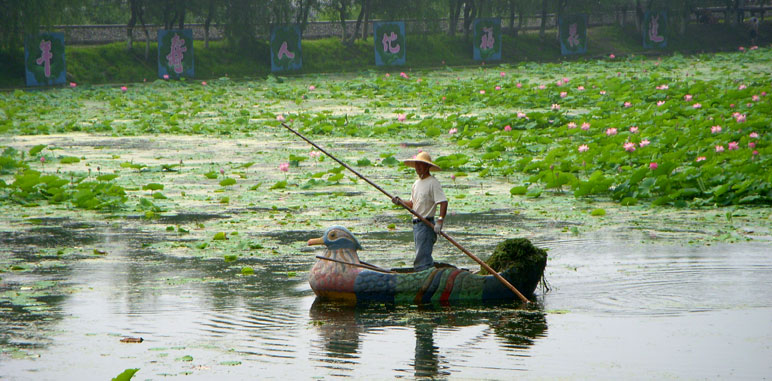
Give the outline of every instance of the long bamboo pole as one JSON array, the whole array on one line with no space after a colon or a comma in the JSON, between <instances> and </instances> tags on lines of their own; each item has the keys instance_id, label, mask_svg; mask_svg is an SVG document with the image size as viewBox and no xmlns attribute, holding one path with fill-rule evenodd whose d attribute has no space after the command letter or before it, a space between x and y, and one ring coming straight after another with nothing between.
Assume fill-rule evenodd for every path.
<instances>
[{"instance_id":1,"label":"long bamboo pole","mask_svg":"<svg viewBox=\"0 0 772 381\"><path fill-rule=\"evenodd\" d=\"M519 299L525 303L531 302L509 282L494 270L486 263L470 252L442 230L439 234L476 262L514 293ZM352 168L347 164L334 156L301 134L282 122L281 125L326 155L344 167L391 199L394 197L385 190ZM399 204L424 223L433 229L434 225L428 220L406 205L402 202Z\"/></svg>"}]
</instances>

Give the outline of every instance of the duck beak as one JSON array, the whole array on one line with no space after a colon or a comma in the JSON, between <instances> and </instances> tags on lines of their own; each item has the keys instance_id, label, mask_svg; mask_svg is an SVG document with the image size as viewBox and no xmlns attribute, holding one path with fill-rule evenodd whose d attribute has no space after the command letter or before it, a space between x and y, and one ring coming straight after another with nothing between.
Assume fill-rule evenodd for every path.
<instances>
[{"instance_id":1,"label":"duck beak","mask_svg":"<svg viewBox=\"0 0 772 381\"><path fill-rule=\"evenodd\" d=\"M320 237L321 238L313 238L308 240L308 246L319 245L323 245L324 243L324 239Z\"/></svg>"}]
</instances>

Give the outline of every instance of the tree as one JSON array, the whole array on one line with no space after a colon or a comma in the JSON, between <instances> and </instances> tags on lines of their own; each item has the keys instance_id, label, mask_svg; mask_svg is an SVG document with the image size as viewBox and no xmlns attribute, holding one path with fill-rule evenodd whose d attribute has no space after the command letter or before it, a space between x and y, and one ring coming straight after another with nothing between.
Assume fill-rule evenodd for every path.
<instances>
[{"instance_id":1,"label":"tree","mask_svg":"<svg viewBox=\"0 0 772 381\"><path fill-rule=\"evenodd\" d=\"M0 50L12 50L20 48L23 44L24 35L32 33L38 33L41 27L49 27L62 20L65 14L64 9L80 5L81 1L77 0L0 0Z\"/></svg>"}]
</instances>

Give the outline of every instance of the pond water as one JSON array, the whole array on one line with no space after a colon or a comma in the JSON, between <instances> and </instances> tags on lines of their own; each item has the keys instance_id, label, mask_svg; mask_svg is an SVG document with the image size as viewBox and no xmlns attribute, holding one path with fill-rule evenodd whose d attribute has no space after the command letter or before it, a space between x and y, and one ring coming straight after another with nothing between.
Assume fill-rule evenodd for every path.
<instances>
[{"instance_id":1,"label":"pond water","mask_svg":"<svg viewBox=\"0 0 772 381\"><path fill-rule=\"evenodd\" d=\"M550 249L546 277L551 291L539 290L536 306L526 308L515 303L475 306L375 306L365 309L318 303L307 283L307 272L320 250L304 249L280 260L263 258L226 262L221 259L177 258L147 248L151 242L166 239L124 223L75 221L71 219L45 219L32 224L3 228L2 251L12 257L23 257L35 267L1 274L0 292L15 302L0 306L1 377L17 380L66 379L109 379L128 368L141 368L134 379L237 379L258 378L325 379L329 378L380 379L398 378L525 379L762 379L772 375L772 251L766 239L738 243L684 244L677 240L652 239L656 231L601 230L579 235L558 234L547 228L531 238L536 245ZM410 260L408 232L359 234L358 239L367 247L381 248L359 252L363 260L388 267L397 256ZM459 218L466 226L448 227L448 232L477 252L490 252L495 242L468 233L485 224L516 225L524 223L510 213L491 213L479 218ZM47 246L88 246L97 241L106 254L61 257L55 253L39 254ZM446 243L439 243L437 258L471 267L470 261ZM306 239L321 235L319 230L292 234L292 239ZM245 263L256 269L254 275L239 275ZM143 337L143 343L122 343L123 337Z\"/></svg>"}]
</instances>

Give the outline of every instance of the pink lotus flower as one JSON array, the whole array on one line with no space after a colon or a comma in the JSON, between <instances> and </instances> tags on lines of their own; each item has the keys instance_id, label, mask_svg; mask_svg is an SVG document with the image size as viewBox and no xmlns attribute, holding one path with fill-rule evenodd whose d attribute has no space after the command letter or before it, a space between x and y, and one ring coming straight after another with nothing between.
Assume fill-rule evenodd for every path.
<instances>
[{"instance_id":1,"label":"pink lotus flower","mask_svg":"<svg viewBox=\"0 0 772 381\"><path fill-rule=\"evenodd\" d=\"M703 106L699 103L694 103L692 107L695 109L698 109L702 107Z\"/></svg>"},{"instance_id":2,"label":"pink lotus flower","mask_svg":"<svg viewBox=\"0 0 772 381\"><path fill-rule=\"evenodd\" d=\"M389 78L390 77L390 73L386 73L385 76L387 78Z\"/></svg>"},{"instance_id":3,"label":"pink lotus flower","mask_svg":"<svg viewBox=\"0 0 772 381\"><path fill-rule=\"evenodd\" d=\"M585 87L583 86L578 86L577 89L579 91L584 91L585 89Z\"/></svg>"},{"instance_id":4,"label":"pink lotus flower","mask_svg":"<svg viewBox=\"0 0 772 381\"><path fill-rule=\"evenodd\" d=\"M570 122L567 124L567 128L570 129L575 129L577 126L578 125L574 122Z\"/></svg>"},{"instance_id":5,"label":"pink lotus flower","mask_svg":"<svg viewBox=\"0 0 772 381\"><path fill-rule=\"evenodd\" d=\"M744 84L740 84L742 85L739 85L738 90L743 90L747 88L748 87Z\"/></svg>"},{"instance_id":6,"label":"pink lotus flower","mask_svg":"<svg viewBox=\"0 0 772 381\"><path fill-rule=\"evenodd\" d=\"M761 94L761 96L765 96L768 94L764 91L762 91Z\"/></svg>"},{"instance_id":7,"label":"pink lotus flower","mask_svg":"<svg viewBox=\"0 0 772 381\"><path fill-rule=\"evenodd\" d=\"M501 86L497 86L496 85L495 90L501 90Z\"/></svg>"},{"instance_id":8,"label":"pink lotus flower","mask_svg":"<svg viewBox=\"0 0 772 381\"><path fill-rule=\"evenodd\" d=\"M579 152L587 152L589 150L589 146L585 144L583 144L579 146L578 149Z\"/></svg>"},{"instance_id":9,"label":"pink lotus flower","mask_svg":"<svg viewBox=\"0 0 772 381\"><path fill-rule=\"evenodd\" d=\"M285 121L285 117L282 115L280 114L276 116L276 120L281 122Z\"/></svg>"},{"instance_id":10,"label":"pink lotus flower","mask_svg":"<svg viewBox=\"0 0 772 381\"><path fill-rule=\"evenodd\" d=\"M288 172L290 164L288 162L284 162L279 165L279 170L283 172Z\"/></svg>"},{"instance_id":11,"label":"pink lotus flower","mask_svg":"<svg viewBox=\"0 0 772 381\"><path fill-rule=\"evenodd\" d=\"M753 156L756 156L760 153L756 150L754 150L752 153Z\"/></svg>"},{"instance_id":12,"label":"pink lotus flower","mask_svg":"<svg viewBox=\"0 0 772 381\"><path fill-rule=\"evenodd\" d=\"M665 90L669 89L669 86L667 84L663 84L661 85L656 87L657 90Z\"/></svg>"},{"instance_id":13,"label":"pink lotus flower","mask_svg":"<svg viewBox=\"0 0 772 381\"><path fill-rule=\"evenodd\" d=\"M696 162L698 162L705 161L706 159L706 157L704 156L700 156L696 158Z\"/></svg>"},{"instance_id":14,"label":"pink lotus flower","mask_svg":"<svg viewBox=\"0 0 772 381\"><path fill-rule=\"evenodd\" d=\"M504 131L508 131L507 132L512 130L511 126L510 125L506 125L504 128Z\"/></svg>"},{"instance_id":15,"label":"pink lotus flower","mask_svg":"<svg viewBox=\"0 0 772 381\"><path fill-rule=\"evenodd\" d=\"M665 101L661 101L663 100L659 101L658 100L657 105L658 107L663 106L665 103Z\"/></svg>"},{"instance_id":16,"label":"pink lotus flower","mask_svg":"<svg viewBox=\"0 0 772 381\"><path fill-rule=\"evenodd\" d=\"M500 76L502 77L506 76L506 73L502 71L501 73L500 71Z\"/></svg>"},{"instance_id":17,"label":"pink lotus flower","mask_svg":"<svg viewBox=\"0 0 772 381\"><path fill-rule=\"evenodd\" d=\"M684 96L684 100L688 102L692 100L693 98L693 96L689 94L687 94Z\"/></svg>"},{"instance_id":18,"label":"pink lotus flower","mask_svg":"<svg viewBox=\"0 0 772 381\"><path fill-rule=\"evenodd\" d=\"M755 138L753 139L759 138L759 134L756 132L751 132L749 135L750 138Z\"/></svg>"},{"instance_id":19,"label":"pink lotus flower","mask_svg":"<svg viewBox=\"0 0 772 381\"><path fill-rule=\"evenodd\" d=\"M312 158L316 158L320 157L321 153L318 151L311 151L310 150L309 155Z\"/></svg>"},{"instance_id":20,"label":"pink lotus flower","mask_svg":"<svg viewBox=\"0 0 772 381\"><path fill-rule=\"evenodd\" d=\"M716 125L711 127L711 133L715 134L720 132L722 131L722 127L718 125Z\"/></svg>"},{"instance_id":21,"label":"pink lotus flower","mask_svg":"<svg viewBox=\"0 0 772 381\"><path fill-rule=\"evenodd\" d=\"M760 99L761 98L757 95L753 95L752 97L752 101L754 101L758 102Z\"/></svg>"},{"instance_id":22,"label":"pink lotus flower","mask_svg":"<svg viewBox=\"0 0 772 381\"><path fill-rule=\"evenodd\" d=\"M309 91L313 91L317 88L313 85L310 85L308 88Z\"/></svg>"},{"instance_id":23,"label":"pink lotus flower","mask_svg":"<svg viewBox=\"0 0 772 381\"><path fill-rule=\"evenodd\" d=\"M441 100L444 101L446 100L446 97L444 96L442 96Z\"/></svg>"},{"instance_id":24,"label":"pink lotus flower","mask_svg":"<svg viewBox=\"0 0 772 381\"><path fill-rule=\"evenodd\" d=\"M629 130L630 132L634 134L638 132L638 130L639 130L637 126L631 126Z\"/></svg>"},{"instance_id":25,"label":"pink lotus flower","mask_svg":"<svg viewBox=\"0 0 772 381\"><path fill-rule=\"evenodd\" d=\"M169 75L168 74L164 74L163 77L164 80L168 80L169 79Z\"/></svg>"},{"instance_id":26,"label":"pink lotus flower","mask_svg":"<svg viewBox=\"0 0 772 381\"><path fill-rule=\"evenodd\" d=\"M561 92L560 95L561 98L565 98L567 96L567 92Z\"/></svg>"},{"instance_id":27,"label":"pink lotus flower","mask_svg":"<svg viewBox=\"0 0 772 381\"><path fill-rule=\"evenodd\" d=\"M649 167L652 170L656 170L658 167L658 163L654 162L650 162Z\"/></svg>"},{"instance_id":28,"label":"pink lotus flower","mask_svg":"<svg viewBox=\"0 0 772 381\"><path fill-rule=\"evenodd\" d=\"M127 86L123 86L119 89L123 92L126 92L127 90Z\"/></svg>"},{"instance_id":29,"label":"pink lotus flower","mask_svg":"<svg viewBox=\"0 0 772 381\"><path fill-rule=\"evenodd\" d=\"M606 91L604 90L602 90L598 93L600 93L600 95L606 95Z\"/></svg>"},{"instance_id":30,"label":"pink lotus flower","mask_svg":"<svg viewBox=\"0 0 772 381\"><path fill-rule=\"evenodd\" d=\"M739 114L736 118L736 122L741 123L747 122L746 121L746 115L742 114Z\"/></svg>"},{"instance_id":31,"label":"pink lotus flower","mask_svg":"<svg viewBox=\"0 0 772 381\"><path fill-rule=\"evenodd\" d=\"M408 79L409 77L405 72L401 72L400 75L403 78Z\"/></svg>"},{"instance_id":32,"label":"pink lotus flower","mask_svg":"<svg viewBox=\"0 0 772 381\"><path fill-rule=\"evenodd\" d=\"M522 119L523 118L527 118L527 117L526 113L520 112L518 112L517 115L517 117Z\"/></svg>"},{"instance_id":33,"label":"pink lotus flower","mask_svg":"<svg viewBox=\"0 0 772 381\"><path fill-rule=\"evenodd\" d=\"M750 47L749 50L757 50L759 47L756 45L754 45Z\"/></svg>"},{"instance_id":34,"label":"pink lotus flower","mask_svg":"<svg viewBox=\"0 0 772 381\"><path fill-rule=\"evenodd\" d=\"M558 80L557 82L556 80L556 85L559 87L563 85L563 81L562 80Z\"/></svg>"},{"instance_id":35,"label":"pink lotus flower","mask_svg":"<svg viewBox=\"0 0 772 381\"><path fill-rule=\"evenodd\" d=\"M397 119L400 122L404 122L406 119L406 115L404 114L398 114Z\"/></svg>"},{"instance_id":36,"label":"pink lotus flower","mask_svg":"<svg viewBox=\"0 0 772 381\"><path fill-rule=\"evenodd\" d=\"M486 93L485 90L480 90L479 93L481 94L485 94Z\"/></svg>"},{"instance_id":37,"label":"pink lotus flower","mask_svg":"<svg viewBox=\"0 0 772 381\"><path fill-rule=\"evenodd\" d=\"M625 142L623 146L626 152L632 152L636 150L635 143L631 142Z\"/></svg>"},{"instance_id":38,"label":"pink lotus flower","mask_svg":"<svg viewBox=\"0 0 772 381\"><path fill-rule=\"evenodd\" d=\"M541 84L537 87L540 89L544 89L547 87L543 84Z\"/></svg>"},{"instance_id":39,"label":"pink lotus flower","mask_svg":"<svg viewBox=\"0 0 772 381\"><path fill-rule=\"evenodd\" d=\"M560 105L558 104L552 104L551 109L554 110L558 110L560 109Z\"/></svg>"},{"instance_id":40,"label":"pink lotus flower","mask_svg":"<svg viewBox=\"0 0 772 381\"><path fill-rule=\"evenodd\" d=\"M46 157L41 156L40 159L41 164L44 164L46 159L44 158Z\"/></svg>"},{"instance_id":41,"label":"pink lotus flower","mask_svg":"<svg viewBox=\"0 0 772 381\"><path fill-rule=\"evenodd\" d=\"M518 88L522 88L522 83L517 83L516 86Z\"/></svg>"},{"instance_id":42,"label":"pink lotus flower","mask_svg":"<svg viewBox=\"0 0 772 381\"><path fill-rule=\"evenodd\" d=\"M734 104L730 104L730 108L734 108L737 106Z\"/></svg>"},{"instance_id":43,"label":"pink lotus flower","mask_svg":"<svg viewBox=\"0 0 772 381\"><path fill-rule=\"evenodd\" d=\"M565 77L562 78L563 83L567 83L569 82L569 78Z\"/></svg>"},{"instance_id":44,"label":"pink lotus flower","mask_svg":"<svg viewBox=\"0 0 772 381\"><path fill-rule=\"evenodd\" d=\"M450 179L451 177L451 180L455 181L456 179L456 178L455 174L451 174Z\"/></svg>"},{"instance_id":45,"label":"pink lotus flower","mask_svg":"<svg viewBox=\"0 0 772 381\"><path fill-rule=\"evenodd\" d=\"M74 82L70 82L69 85L72 89L73 88L77 87L77 84Z\"/></svg>"},{"instance_id":46,"label":"pink lotus flower","mask_svg":"<svg viewBox=\"0 0 772 381\"><path fill-rule=\"evenodd\" d=\"M202 81L201 84L201 85L206 86L207 84L207 82L206 81Z\"/></svg>"},{"instance_id":47,"label":"pink lotus flower","mask_svg":"<svg viewBox=\"0 0 772 381\"><path fill-rule=\"evenodd\" d=\"M610 60L611 59L615 59L615 55L613 53L609 55Z\"/></svg>"},{"instance_id":48,"label":"pink lotus flower","mask_svg":"<svg viewBox=\"0 0 772 381\"><path fill-rule=\"evenodd\" d=\"M452 135L458 132L457 128L453 127L455 128L451 128L448 133L450 134L448 135Z\"/></svg>"},{"instance_id":49,"label":"pink lotus flower","mask_svg":"<svg viewBox=\"0 0 772 381\"><path fill-rule=\"evenodd\" d=\"M749 142L748 145L749 148L754 149L756 147L756 143L754 142Z\"/></svg>"},{"instance_id":50,"label":"pink lotus flower","mask_svg":"<svg viewBox=\"0 0 772 381\"><path fill-rule=\"evenodd\" d=\"M606 131L606 135L608 136L612 136L617 134L617 129L615 128L608 128Z\"/></svg>"},{"instance_id":51,"label":"pink lotus flower","mask_svg":"<svg viewBox=\"0 0 772 381\"><path fill-rule=\"evenodd\" d=\"M224 175L225 172L224 169L221 168L219 171L221 175Z\"/></svg>"},{"instance_id":52,"label":"pink lotus flower","mask_svg":"<svg viewBox=\"0 0 772 381\"><path fill-rule=\"evenodd\" d=\"M715 148L715 152L719 153L724 152L724 147L721 145L716 145Z\"/></svg>"},{"instance_id":53,"label":"pink lotus flower","mask_svg":"<svg viewBox=\"0 0 772 381\"><path fill-rule=\"evenodd\" d=\"M644 147L650 144L650 141L646 139L643 139L639 144L640 147Z\"/></svg>"},{"instance_id":54,"label":"pink lotus flower","mask_svg":"<svg viewBox=\"0 0 772 381\"><path fill-rule=\"evenodd\" d=\"M745 51L745 48L742 46L741 46L737 49L740 51Z\"/></svg>"},{"instance_id":55,"label":"pink lotus flower","mask_svg":"<svg viewBox=\"0 0 772 381\"><path fill-rule=\"evenodd\" d=\"M735 150L739 149L739 144L735 141L728 143L728 150Z\"/></svg>"},{"instance_id":56,"label":"pink lotus flower","mask_svg":"<svg viewBox=\"0 0 772 381\"><path fill-rule=\"evenodd\" d=\"M590 129L590 123L586 122L584 122L583 124L582 122L581 129L585 131L586 131Z\"/></svg>"}]
</instances>

